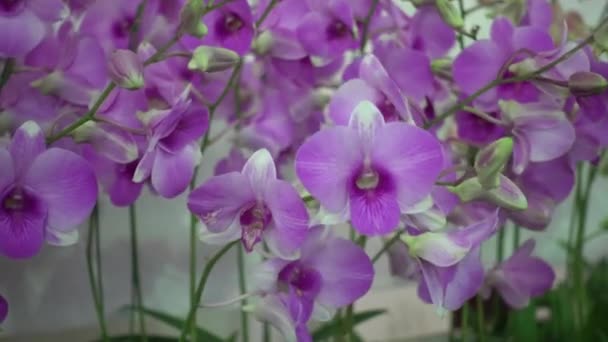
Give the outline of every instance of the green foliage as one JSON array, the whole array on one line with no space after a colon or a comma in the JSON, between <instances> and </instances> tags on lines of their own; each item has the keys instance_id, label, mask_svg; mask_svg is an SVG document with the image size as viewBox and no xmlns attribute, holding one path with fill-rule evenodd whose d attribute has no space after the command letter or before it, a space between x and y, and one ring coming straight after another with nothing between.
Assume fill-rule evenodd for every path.
<instances>
[{"instance_id":1,"label":"green foliage","mask_svg":"<svg viewBox=\"0 0 608 342\"><path fill-rule=\"evenodd\" d=\"M337 318L323 325L319 328L313 333L313 340L318 341L342 334L342 330L345 323L343 318ZM353 325L353 329L357 325L380 315L386 313L386 310L368 310L370 311L365 311L354 314L352 323ZM360 339L359 337L355 337L355 340Z\"/></svg>"}]
</instances>

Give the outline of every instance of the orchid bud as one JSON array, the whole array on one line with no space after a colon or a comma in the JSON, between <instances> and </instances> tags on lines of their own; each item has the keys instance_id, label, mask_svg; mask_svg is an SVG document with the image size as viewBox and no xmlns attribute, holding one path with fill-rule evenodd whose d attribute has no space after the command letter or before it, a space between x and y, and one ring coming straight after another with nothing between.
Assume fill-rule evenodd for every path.
<instances>
[{"instance_id":1,"label":"orchid bud","mask_svg":"<svg viewBox=\"0 0 608 342\"><path fill-rule=\"evenodd\" d=\"M140 57L131 50L121 49L113 52L110 58L108 69L111 78L119 87L131 90L135 90L144 86L143 68L143 64L139 58Z\"/></svg>"},{"instance_id":2,"label":"orchid bud","mask_svg":"<svg viewBox=\"0 0 608 342\"><path fill-rule=\"evenodd\" d=\"M504 208L514 210L527 210L528 204L526 197L516 184L512 182L509 178L501 174L500 175L500 183L498 187L488 191L482 198Z\"/></svg>"},{"instance_id":3,"label":"orchid bud","mask_svg":"<svg viewBox=\"0 0 608 342\"><path fill-rule=\"evenodd\" d=\"M205 46L199 46L194 51L191 59L188 65L188 70L207 72L215 72L230 69L238 63L240 57L237 53L231 50L219 47Z\"/></svg>"},{"instance_id":4,"label":"orchid bud","mask_svg":"<svg viewBox=\"0 0 608 342\"><path fill-rule=\"evenodd\" d=\"M484 189L492 189L499 186L500 174L511 156L513 149L513 139L510 137L505 137L497 140L482 149L477 153L474 166L480 183Z\"/></svg>"},{"instance_id":5,"label":"orchid bud","mask_svg":"<svg viewBox=\"0 0 608 342\"><path fill-rule=\"evenodd\" d=\"M480 198L484 194L484 190L482 186L477 177L473 177L466 180L455 186L447 186L446 189L451 192L455 194L459 197L461 201L465 202L469 202L476 199Z\"/></svg>"},{"instance_id":6,"label":"orchid bud","mask_svg":"<svg viewBox=\"0 0 608 342\"><path fill-rule=\"evenodd\" d=\"M499 184L497 188L485 190L477 177L468 179L456 186L448 186L447 190L455 194L464 202L469 202L475 200L485 200L503 208L514 210L525 210L528 205L526 197L516 184L512 182L509 178L499 173Z\"/></svg>"},{"instance_id":7,"label":"orchid bud","mask_svg":"<svg viewBox=\"0 0 608 342\"><path fill-rule=\"evenodd\" d=\"M459 29L464 26L464 22L461 15L458 11L452 4L452 3L447 0L436 0L435 5L441 16L444 21L449 25L454 28Z\"/></svg>"},{"instance_id":8,"label":"orchid bud","mask_svg":"<svg viewBox=\"0 0 608 342\"><path fill-rule=\"evenodd\" d=\"M202 17L204 13L204 5L202 0L189 0L183 7L180 13L180 19L179 32L184 32L189 34L197 38L201 38L208 33L208 29L202 21Z\"/></svg>"},{"instance_id":9,"label":"orchid bud","mask_svg":"<svg viewBox=\"0 0 608 342\"><path fill-rule=\"evenodd\" d=\"M407 246L411 256L422 259L440 267L448 267L454 265L464 258L470 249L471 246L461 245L452 240L448 234L444 233L427 232L422 234L414 236L406 234L401 235L401 239Z\"/></svg>"},{"instance_id":10,"label":"orchid bud","mask_svg":"<svg viewBox=\"0 0 608 342\"><path fill-rule=\"evenodd\" d=\"M453 63L453 60L452 60L448 58L437 58L439 59L434 59L431 63L431 69L435 72L449 69Z\"/></svg>"},{"instance_id":11,"label":"orchid bud","mask_svg":"<svg viewBox=\"0 0 608 342\"><path fill-rule=\"evenodd\" d=\"M568 87L573 95L582 97L594 95L604 92L608 86L608 83L605 78L601 75L593 72L588 72L583 71L572 74L568 80Z\"/></svg>"}]
</instances>

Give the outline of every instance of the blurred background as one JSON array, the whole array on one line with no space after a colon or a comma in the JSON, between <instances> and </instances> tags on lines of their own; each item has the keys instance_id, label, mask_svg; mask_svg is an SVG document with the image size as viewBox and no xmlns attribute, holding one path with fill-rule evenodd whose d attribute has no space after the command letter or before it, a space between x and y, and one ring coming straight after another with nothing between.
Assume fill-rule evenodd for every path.
<instances>
[{"instance_id":1,"label":"blurred background","mask_svg":"<svg viewBox=\"0 0 608 342\"><path fill-rule=\"evenodd\" d=\"M24 261L0 259L0 292L10 301L10 314L0 333L1 341L93 341L98 335L94 308L89 286L85 257L87 227L82 227L80 241L75 246L60 248L48 246L35 258ZM188 260L189 214L186 208L186 194L171 201L145 194L137 203L140 257L145 306L183 317L188 308ZM365 341L419 340L424 336L439 335L448 331L450 316L439 317L432 306L421 303L416 294L416 285L389 277L387 259L381 259L376 265L377 276L372 291L357 303L356 310L385 307L388 313L359 326L358 330ZM113 335L128 330L128 314L120 310L130 302L131 295L128 208L116 208L103 198L100 204L103 275L106 314ZM553 222L545 233L523 232L522 239L538 236L536 254L546 259L557 269L558 279L563 273L565 254L558 241L566 239L571 205L570 199L561 205ZM213 271L203 302L219 302L238 295L236 249L232 249ZM198 316L199 324L227 337L239 327L238 306L226 308L203 310ZM594 230L607 215L608 181L604 179L596 182L593 198L590 204L589 229ZM590 26L598 21L607 0L561 0L563 10L577 10ZM212 175L213 169L218 160L228 154L231 144L230 135L210 148L202 162L199 179L205 179ZM589 260L594 261L606 256L607 236L602 236L586 244L586 253ZM479 37L487 37L489 20L481 10L467 17L467 28L477 23L481 28ZM217 248L199 243L198 251L200 270L206 260ZM149 321L148 331L174 333L160 323ZM251 333L252 341L261 336L259 324L252 322ZM372 239L368 244L371 255L380 248L381 240ZM489 242L484 245L483 255L493 256L495 243ZM477 0L466 0L466 9L477 4ZM258 260L251 256L246 262L255 264ZM406 3L403 8L410 13L414 10ZM213 129L219 131L223 128L216 124Z\"/></svg>"}]
</instances>

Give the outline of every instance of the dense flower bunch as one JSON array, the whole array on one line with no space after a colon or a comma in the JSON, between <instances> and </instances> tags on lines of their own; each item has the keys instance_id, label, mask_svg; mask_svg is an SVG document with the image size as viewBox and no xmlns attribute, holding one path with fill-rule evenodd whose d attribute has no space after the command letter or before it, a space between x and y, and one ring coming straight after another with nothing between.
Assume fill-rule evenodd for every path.
<instances>
[{"instance_id":1,"label":"dense flower bunch","mask_svg":"<svg viewBox=\"0 0 608 342\"><path fill-rule=\"evenodd\" d=\"M456 310L477 294L496 290L510 306L519 308L552 287L555 273L545 261L532 256L535 241L526 241L511 257L489 269L479 259L483 243L513 224L532 230L545 230L555 209L572 191L578 162L597 163L608 142L607 64L597 58L591 44L599 31L569 29L546 0L528 0L515 17L495 16L488 37L478 39L449 1L417 1L414 15L407 15L395 0L256 0L143 0L0 0L0 119L0 255L13 259L32 258L47 244L61 246L78 242L78 226L90 216L99 196L107 196L115 206L130 206L138 200L144 187L168 200L186 192L190 212L201 221L201 241L230 248L236 240L247 253L261 254L265 260L253 271L254 316L274 325L288 340L309 341L308 322L330 320L337 309L349 306L369 291L374 278L373 263L386 251L393 274L418 282L420 298L442 310ZM195 178L199 163L205 166L205 150L216 141L233 144L229 155L215 166L215 176L200 181ZM371 259L365 249L365 239L384 239L385 247ZM190 325L201 302L198 292L188 317ZM0 296L0 323L6 316L7 302ZM340 236L345 225L350 227L353 241Z\"/></svg>"}]
</instances>

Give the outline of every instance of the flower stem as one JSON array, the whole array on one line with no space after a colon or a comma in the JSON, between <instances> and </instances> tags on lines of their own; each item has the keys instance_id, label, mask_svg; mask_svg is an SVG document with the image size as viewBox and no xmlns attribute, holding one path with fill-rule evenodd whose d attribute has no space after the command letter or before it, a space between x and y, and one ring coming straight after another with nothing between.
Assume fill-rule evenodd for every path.
<instances>
[{"instance_id":1,"label":"flower stem","mask_svg":"<svg viewBox=\"0 0 608 342\"><path fill-rule=\"evenodd\" d=\"M99 247L99 236L98 232L99 228L99 218L97 205L95 206L89 219L89 230L87 239L86 254L87 270L95 308L101 334L101 338L104 342L109 341L104 313L103 302L103 293L99 290L102 283L100 280L101 268L101 263L98 259L94 265L95 251L94 249ZM99 253L97 249L97 257L99 260Z\"/></svg>"},{"instance_id":2,"label":"flower stem","mask_svg":"<svg viewBox=\"0 0 608 342\"><path fill-rule=\"evenodd\" d=\"M2 72L0 75L0 95L3 88L8 82L13 72L15 65L15 59L13 58L9 58L5 60L3 70L2 68Z\"/></svg>"},{"instance_id":3,"label":"flower stem","mask_svg":"<svg viewBox=\"0 0 608 342\"><path fill-rule=\"evenodd\" d=\"M255 27L259 29L259 28L271 12L274 7L279 1L280 0L271 0L269 4L266 7L264 11L258 20L256 21L255 26Z\"/></svg>"},{"instance_id":4,"label":"flower stem","mask_svg":"<svg viewBox=\"0 0 608 342\"><path fill-rule=\"evenodd\" d=\"M272 339L270 327L270 324L266 322L264 322L263 325L263 338L262 336L263 342L271 342Z\"/></svg>"},{"instance_id":5,"label":"flower stem","mask_svg":"<svg viewBox=\"0 0 608 342\"><path fill-rule=\"evenodd\" d=\"M520 244L520 228L518 225L514 225L513 240L513 252L515 252L519 246Z\"/></svg>"},{"instance_id":6,"label":"flower stem","mask_svg":"<svg viewBox=\"0 0 608 342\"><path fill-rule=\"evenodd\" d=\"M212 270L216 264L228 250L239 242L239 240L230 243L225 246L212 257L206 265L204 269L198 284L195 294L194 302L196 305L191 306L190 310L187 317L185 324L180 336L179 341L184 342L186 341L186 337L188 333L192 329L192 325L195 325L194 319L196 311L198 310L200 301L202 297L207 281Z\"/></svg>"},{"instance_id":7,"label":"flower stem","mask_svg":"<svg viewBox=\"0 0 608 342\"><path fill-rule=\"evenodd\" d=\"M485 324L484 309L483 302L481 296L476 296L476 297L478 328L478 333L479 341L481 342L485 342Z\"/></svg>"},{"instance_id":8,"label":"flower stem","mask_svg":"<svg viewBox=\"0 0 608 342\"><path fill-rule=\"evenodd\" d=\"M241 295L246 294L246 286L244 258L244 254L243 247L239 245L238 250L238 258L237 258L239 277L239 287ZM244 310L240 310L241 318L242 342L249 342L249 331L248 318L247 314ZM244 299L242 301L242 305L246 305L248 300Z\"/></svg>"},{"instance_id":9,"label":"flower stem","mask_svg":"<svg viewBox=\"0 0 608 342\"><path fill-rule=\"evenodd\" d=\"M464 0L458 0L459 11L462 19L463 24L465 22L466 14L467 14L464 7ZM460 34L458 36L458 40L459 46L462 51L465 47L464 42L464 36L466 35L463 33L467 31L461 30Z\"/></svg>"},{"instance_id":10,"label":"flower stem","mask_svg":"<svg viewBox=\"0 0 608 342\"><path fill-rule=\"evenodd\" d=\"M468 326L469 312L469 305L466 301L462 309L461 331L462 341L465 342L467 341Z\"/></svg>"},{"instance_id":11,"label":"flower stem","mask_svg":"<svg viewBox=\"0 0 608 342\"><path fill-rule=\"evenodd\" d=\"M401 234L400 232L395 234L392 238L385 242L383 246L380 251L377 252L372 258L372 263L376 263L384 253L386 253L391 246L399 240Z\"/></svg>"},{"instance_id":12,"label":"flower stem","mask_svg":"<svg viewBox=\"0 0 608 342\"><path fill-rule=\"evenodd\" d=\"M129 215L131 242L132 284L134 296L132 305L138 314L141 338L141 341L147 341L147 336L145 324L145 318L143 314L143 299L141 285L141 276L139 266L139 258L137 234L137 221L135 204L132 204L129 208Z\"/></svg>"},{"instance_id":13,"label":"flower stem","mask_svg":"<svg viewBox=\"0 0 608 342\"><path fill-rule=\"evenodd\" d=\"M379 0L372 0L369 10L363 22L362 27L362 31L360 43L360 52L363 54L365 50L365 46L366 46L369 34L370 24L371 26L371 20L376 10L379 3Z\"/></svg>"}]
</instances>

